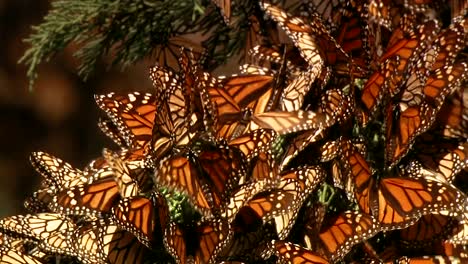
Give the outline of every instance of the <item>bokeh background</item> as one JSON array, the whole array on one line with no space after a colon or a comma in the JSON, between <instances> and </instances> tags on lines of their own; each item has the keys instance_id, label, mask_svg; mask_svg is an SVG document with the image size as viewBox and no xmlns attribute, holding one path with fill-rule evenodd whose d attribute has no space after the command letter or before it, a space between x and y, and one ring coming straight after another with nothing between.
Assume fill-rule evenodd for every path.
<instances>
[{"instance_id":1,"label":"bokeh background","mask_svg":"<svg viewBox=\"0 0 468 264\"><path fill-rule=\"evenodd\" d=\"M82 168L94 158L100 155L103 147L116 148L114 144L102 134L96 124L99 117L105 114L96 107L93 95L113 91L117 92L136 91L151 91L151 84L148 77L149 60L122 71L118 69L106 69L106 61L103 61L97 71L85 82L76 75L78 62L72 55L76 48L72 45L39 67L39 77L36 81L32 91L28 90L27 67L23 64L18 64L19 59L30 45L22 41L32 32L31 26L39 24L50 8L50 1L42 0L0 0L0 160L0 218L6 216L24 212L22 201L37 188L41 179L29 163L29 156L32 151L45 151L70 163L77 168Z\"/></svg>"}]
</instances>

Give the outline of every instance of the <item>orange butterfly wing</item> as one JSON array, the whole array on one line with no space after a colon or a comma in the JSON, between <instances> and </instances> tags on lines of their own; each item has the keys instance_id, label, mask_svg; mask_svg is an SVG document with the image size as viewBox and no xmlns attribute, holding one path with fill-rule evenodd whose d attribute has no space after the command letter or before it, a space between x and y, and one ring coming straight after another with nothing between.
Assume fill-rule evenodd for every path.
<instances>
[{"instance_id":1,"label":"orange butterfly wing","mask_svg":"<svg viewBox=\"0 0 468 264\"><path fill-rule=\"evenodd\" d=\"M372 216L356 212L347 211L341 214L335 219L330 222L330 224L324 227L319 234L321 247L317 248L317 252L322 253L330 261L334 262L342 257L355 245L372 237L380 231L379 224Z\"/></svg>"},{"instance_id":2,"label":"orange butterfly wing","mask_svg":"<svg viewBox=\"0 0 468 264\"><path fill-rule=\"evenodd\" d=\"M280 241L273 241L274 245L275 253L278 257L280 263L289 264L304 264L308 263L313 264L326 264L330 262L321 257L317 254L305 248L290 242Z\"/></svg>"},{"instance_id":3,"label":"orange butterfly wing","mask_svg":"<svg viewBox=\"0 0 468 264\"><path fill-rule=\"evenodd\" d=\"M57 196L54 196L52 204L50 206L52 211L58 211L72 215L91 215L100 216L103 214L109 213L112 207L119 197L119 189L117 184L113 178L108 178L106 179L100 180L87 185L75 187L69 190L65 190L58 193Z\"/></svg>"},{"instance_id":4,"label":"orange butterfly wing","mask_svg":"<svg viewBox=\"0 0 468 264\"><path fill-rule=\"evenodd\" d=\"M404 228L415 222L422 215L433 213L437 213L446 210L450 211L456 215L465 210L460 208L466 208L466 198L459 190L452 186L444 184L439 181L426 176L425 178L385 178L380 181L376 200L378 204L378 211L373 212L377 217L382 226L383 230Z\"/></svg>"},{"instance_id":5,"label":"orange butterfly wing","mask_svg":"<svg viewBox=\"0 0 468 264\"><path fill-rule=\"evenodd\" d=\"M100 108L107 113L117 127L120 132L124 137L128 146L136 148L144 148L151 140L152 132L154 124L154 120L156 113L156 99L153 94L135 92L127 95L117 95L113 93L105 95L96 96L96 101Z\"/></svg>"}]
</instances>

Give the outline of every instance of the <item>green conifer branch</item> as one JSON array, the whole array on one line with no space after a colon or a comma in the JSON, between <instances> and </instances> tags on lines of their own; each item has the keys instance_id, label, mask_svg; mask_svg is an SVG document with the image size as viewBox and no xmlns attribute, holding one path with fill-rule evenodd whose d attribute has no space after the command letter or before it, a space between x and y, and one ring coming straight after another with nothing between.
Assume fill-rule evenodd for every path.
<instances>
[{"instance_id":1,"label":"green conifer branch","mask_svg":"<svg viewBox=\"0 0 468 264\"><path fill-rule=\"evenodd\" d=\"M195 20L200 18L204 10L204 5L196 0L191 1L183 0L142 0L138 1L130 0L59 0L52 3L51 11L44 19L43 23L33 28L34 33L24 41L32 45L19 61L28 65L27 74L32 84L37 75L37 68L40 63L48 60L62 50L72 42L78 43L79 49L75 54L81 61L78 73L85 79L94 70L97 61L105 55L112 55L112 65L119 65L125 67L149 55L156 45L166 43L168 38L177 34L179 25L196 24Z\"/></svg>"}]
</instances>

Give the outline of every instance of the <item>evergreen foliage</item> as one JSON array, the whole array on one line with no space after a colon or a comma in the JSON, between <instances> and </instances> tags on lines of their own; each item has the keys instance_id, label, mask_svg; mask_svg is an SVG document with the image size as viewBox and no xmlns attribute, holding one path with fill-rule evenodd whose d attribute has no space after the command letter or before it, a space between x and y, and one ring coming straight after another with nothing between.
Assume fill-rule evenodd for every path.
<instances>
[{"instance_id":1,"label":"evergreen foliage","mask_svg":"<svg viewBox=\"0 0 468 264\"><path fill-rule=\"evenodd\" d=\"M75 54L81 61L78 73L85 78L95 70L96 64L104 55L112 55L112 66L117 65L125 67L149 55L157 45L167 42L170 37L178 34L182 27L193 28L189 25L197 24L204 14L207 1L203 4L195 0L191 1L183 0L174 1L142 0L138 1L128 0L121 1L113 0L86 0L82 1L70 0L61 0L53 2L49 13L41 24L33 27L34 33L25 41L31 44L30 48L19 61L28 65L28 76L32 82L37 76L37 68L40 63L48 60L73 42L80 46ZM218 22L222 21L220 15L216 15Z\"/></svg>"}]
</instances>

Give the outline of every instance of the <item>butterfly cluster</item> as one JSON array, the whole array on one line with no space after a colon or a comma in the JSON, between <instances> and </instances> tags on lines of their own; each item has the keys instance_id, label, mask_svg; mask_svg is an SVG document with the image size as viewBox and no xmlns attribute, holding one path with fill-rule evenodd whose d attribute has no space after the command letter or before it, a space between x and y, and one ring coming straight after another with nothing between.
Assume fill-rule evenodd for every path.
<instances>
[{"instance_id":1,"label":"butterfly cluster","mask_svg":"<svg viewBox=\"0 0 468 264\"><path fill-rule=\"evenodd\" d=\"M12 216L0 220L0 259L2 263L50 263L60 259L74 263L392 263L461 263L468 260L468 202L466 181L468 173L468 130L467 67L468 20L467 13L443 21L443 1L315 1L287 3L260 1L257 7L287 39L282 42L257 45L248 50L249 63L242 65L237 75L218 76L202 67L199 56L188 48L177 52L177 70L160 63L149 70L154 89L151 93L108 94L95 96L97 104L107 115L97 124L118 146L117 150L104 149L101 156L79 170L66 162L45 152L36 152L31 155L31 162L43 180L40 188L24 204L30 214ZM226 16L230 11L230 2L216 1ZM183 197L181 204L174 203L176 197Z\"/></svg>"}]
</instances>

